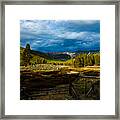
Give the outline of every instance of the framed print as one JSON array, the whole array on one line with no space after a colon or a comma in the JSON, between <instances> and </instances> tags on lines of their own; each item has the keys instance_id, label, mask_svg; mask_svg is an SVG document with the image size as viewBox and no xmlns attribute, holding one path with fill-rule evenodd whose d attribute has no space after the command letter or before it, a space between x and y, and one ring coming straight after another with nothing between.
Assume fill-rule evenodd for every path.
<instances>
[{"instance_id":1,"label":"framed print","mask_svg":"<svg viewBox=\"0 0 120 120\"><path fill-rule=\"evenodd\" d=\"M65 1L59 1L17 1L16 2L10 1L5 1L1 3L2 10L1 15L1 53L1 101L1 118L6 119L71 119L111 119L119 119L119 95L118 91L119 87L119 73L118 69L119 45L119 2L117 1Z\"/></svg>"}]
</instances>

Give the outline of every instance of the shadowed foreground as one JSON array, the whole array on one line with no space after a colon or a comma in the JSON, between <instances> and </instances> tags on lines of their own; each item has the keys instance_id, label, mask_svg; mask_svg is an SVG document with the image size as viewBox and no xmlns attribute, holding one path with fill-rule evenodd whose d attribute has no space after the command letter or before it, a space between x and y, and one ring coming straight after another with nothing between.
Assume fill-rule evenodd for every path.
<instances>
[{"instance_id":1,"label":"shadowed foreground","mask_svg":"<svg viewBox=\"0 0 120 120\"><path fill-rule=\"evenodd\" d=\"M96 75L94 72L90 71L86 72L86 75L81 72L78 71L65 69L64 71L60 69L52 71L53 70L46 71L42 71L26 69L21 69L20 75L21 79L20 84L20 99L23 100L99 100L100 98L100 79L98 73Z\"/></svg>"}]
</instances>

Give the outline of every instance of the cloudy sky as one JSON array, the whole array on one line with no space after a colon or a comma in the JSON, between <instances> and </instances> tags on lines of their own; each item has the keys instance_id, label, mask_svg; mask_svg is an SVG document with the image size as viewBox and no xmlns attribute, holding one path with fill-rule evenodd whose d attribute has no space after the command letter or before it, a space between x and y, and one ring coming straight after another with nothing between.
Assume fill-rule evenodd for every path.
<instances>
[{"instance_id":1,"label":"cloudy sky","mask_svg":"<svg viewBox=\"0 0 120 120\"><path fill-rule=\"evenodd\" d=\"M29 43L31 47L31 49L44 52L62 52L66 51L73 52L79 50L99 50L100 48L100 21L98 20L21 20L20 23L20 43L22 47L25 47L27 43Z\"/></svg>"}]
</instances>

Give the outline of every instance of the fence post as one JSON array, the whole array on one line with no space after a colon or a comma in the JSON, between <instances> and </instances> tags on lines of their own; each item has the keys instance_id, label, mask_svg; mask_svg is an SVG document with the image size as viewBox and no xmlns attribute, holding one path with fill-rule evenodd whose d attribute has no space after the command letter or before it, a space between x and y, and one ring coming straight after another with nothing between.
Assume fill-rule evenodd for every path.
<instances>
[{"instance_id":1,"label":"fence post","mask_svg":"<svg viewBox=\"0 0 120 120\"><path fill-rule=\"evenodd\" d=\"M71 83L69 79L69 93L71 96L72 92L72 88L71 90L72 86L72 81Z\"/></svg>"},{"instance_id":2,"label":"fence post","mask_svg":"<svg viewBox=\"0 0 120 120\"><path fill-rule=\"evenodd\" d=\"M84 79L84 96L86 96L86 79Z\"/></svg>"},{"instance_id":3,"label":"fence post","mask_svg":"<svg viewBox=\"0 0 120 120\"><path fill-rule=\"evenodd\" d=\"M92 79L92 89L94 93L94 84L95 84Z\"/></svg>"}]
</instances>

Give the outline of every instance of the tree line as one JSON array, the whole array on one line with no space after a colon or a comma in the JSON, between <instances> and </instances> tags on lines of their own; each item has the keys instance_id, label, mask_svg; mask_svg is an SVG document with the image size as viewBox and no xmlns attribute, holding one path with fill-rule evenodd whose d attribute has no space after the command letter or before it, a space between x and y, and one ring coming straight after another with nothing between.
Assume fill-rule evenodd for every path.
<instances>
[{"instance_id":1,"label":"tree line","mask_svg":"<svg viewBox=\"0 0 120 120\"><path fill-rule=\"evenodd\" d=\"M84 53L82 54L80 54L74 58L73 63L75 67L79 67L90 66L98 65L99 67L100 63L100 53L87 53L89 54Z\"/></svg>"}]
</instances>

